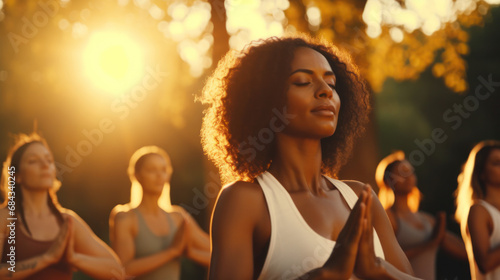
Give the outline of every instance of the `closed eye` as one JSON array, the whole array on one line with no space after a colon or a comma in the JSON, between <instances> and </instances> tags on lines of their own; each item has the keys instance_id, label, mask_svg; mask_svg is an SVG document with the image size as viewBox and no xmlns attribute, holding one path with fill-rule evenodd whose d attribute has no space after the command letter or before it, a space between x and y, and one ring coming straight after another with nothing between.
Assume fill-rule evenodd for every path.
<instances>
[{"instance_id":1,"label":"closed eye","mask_svg":"<svg viewBox=\"0 0 500 280\"><path fill-rule=\"evenodd\" d=\"M310 84L310 82L307 82L303 83L295 83L293 84L300 87L301 86L306 86Z\"/></svg>"},{"instance_id":2,"label":"closed eye","mask_svg":"<svg viewBox=\"0 0 500 280\"><path fill-rule=\"evenodd\" d=\"M336 90L336 85L332 84L328 84L332 89Z\"/></svg>"}]
</instances>

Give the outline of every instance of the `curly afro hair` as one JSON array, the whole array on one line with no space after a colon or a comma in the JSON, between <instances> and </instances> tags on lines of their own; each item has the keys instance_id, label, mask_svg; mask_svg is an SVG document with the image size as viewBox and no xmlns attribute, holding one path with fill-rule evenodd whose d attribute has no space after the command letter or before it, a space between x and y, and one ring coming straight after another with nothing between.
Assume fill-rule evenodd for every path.
<instances>
[{"instance_id":1,"label":"curly afro hair","mask_svg":"<svg viewBox=\"0 0 500 280\"><path fill-rule=\"evenodd\" d=\"M341 166L345 164L351 152L354 141L363 132L370 108L369 93L349 55L330 43L304 35L296 35L280 38L274 37L253 42L241 51L230 51L220 61L214 72L209 78L204 88L200 99L202 103L210 106L205 110L201 133L203 150L219 169L222 181L226 183L236 180L250 181L269 168L274 150L274 138L266 145L258 147L258 151L254 150L251 157L242 152L241 147L247 141L269 126L277 108L284 108L286 101L286 82L292 70L291 66L296 48L307 47L321 53L327 60L336 76L336 88L342 104L336 131L332 136L322 139L322 173L335 177Z\"/></svg>"}]
</instances>

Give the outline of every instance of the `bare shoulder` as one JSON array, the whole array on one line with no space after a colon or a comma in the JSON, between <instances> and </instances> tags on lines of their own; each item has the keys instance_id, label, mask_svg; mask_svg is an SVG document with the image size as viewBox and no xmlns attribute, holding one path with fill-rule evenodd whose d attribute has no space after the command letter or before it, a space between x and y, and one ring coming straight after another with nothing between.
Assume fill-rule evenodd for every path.
<instances>
[{"instance_id":1,"label":"bare shoulder","mask_svg":"<svg viewBox=\"0 0 500 280\"><path fill-rule=\"evenodd\" d=\"M110 224L111 224L115 227L120 227L121 229L128 228L133 228L136 224L137 218L136 214L133 210L133 208L131 208L127 205L117 205L112 209L109 220L110 220Z\"/></svg>"},{"instance_id":2,"label":"bare shoulder","mask_svg":"<svg viewBox=\"0 0 500 280\"><path fill-rule=\"evenodd\" d=\"M191 221L191 219L192 219L190 215L183 207L179 206L172 206L172 211L170 212L166 212L174 221L177 225L179 225L183 222L181 221Z\"/></svg>"},{"instance_id":3,"label":"bare shoulder","mask_svg":"<svg viewBox=\"0 0 500 280\"><path fill-rule=\"evenodd\" d=\"M235 219L238 218L247 221L253 220L255 222L262 217L263 213L262 211L266 210L266 204L264 194L259 184L250 182L238 181L225 186L221 191L220 191L214 211L214 216L231 216Z\"/></svg>"},{"instance_id":4,"label":"bare shoulder","mask_svg":"<svg viewBox=\"0 0 500 280\"><path fill-rule=\"evenodd\" d=\"M468 219L471 220L480 220L491 219L491 217L487 209L481 203L477 203L477 202L471 206Z\"/></svg>"},{"instance_id":5,"label":"bare shoulder","mask_svg":"<svg viewBox=\"0 0 500 280\"><path fill-rule=\"evenodd\" d=\"M372 209L376 214L375 215L374 223L376 224L380 221L384 223L384 224L387 222L391 222L388 217L386 211L380 202L374 190L372 189L373 198ZM353 180L343 180L343 182L347 184L356 194L359 198L360 193L361 193L367 184L364 183L359 181ZM383 219L383 221L378 218L380 217L387 217ZM386 224L389 225L390 227L390 224Z\"/></svg>"},{"instance_id":6,"label":"bare shoulder","mask_svg":"<svg viewBox=\"0 0 500 280\"><path fill-rule=\"evenodd\" d=\"M78 225L83 225L88 226L87 224L77 213L70 209L62 208L60 210L62 214L65 219L70 219L74 222L72 223Z\"/></svg>"},{"instance_id":7,"label":"bare shoulder","mask_svg":"<svg viewBox=\"0 0 500 280\"><path fill-rule=\"evenodd\" d=\"M217 204L222 203L250 205L257 203L261 203L265 201L265 197L261 188L258 183L239 181L237 181L228 185L224 186L219 195Z\"/></svg>"},{"instance_id":8,"label":"bare shoulder","mask_svg":"<svg viewBox=\"0 0 500 280\"><path fill-rule=\"evenodd\" d=\"M483 231L483 229L488 229L489 234L491 234L493 227L493 220L489 212L485 206L480 203L476 203L471 206L467 220L467 227L470 233L474 232Z\"/></svg>"},{"instance_id":9,"label":"bare shoulder","mask_svg":"<svg viewBox=\"0 0 500 280\"><path fill-rule=\"evenodd\" d=\"M362 182L354 180L342 180L342 182L343 182L349 186L356 194L357 195L359 196L361 192L366 184ZM373 189L372 190L373 192Z\"/></svg>"},{"instance_id":10,"label":"bare shoulder","mask_svg":"<svg viewBox=\"0 0 500 280\"><path fill-rule=\"evenodd\" d=\"M92 231L89 226L77 213L70 209L62 208L60 210L63 217L67 220L71 220L75 231L78 235L86 235L89 231L92 232Z\"/></svg>"}]
</instances>

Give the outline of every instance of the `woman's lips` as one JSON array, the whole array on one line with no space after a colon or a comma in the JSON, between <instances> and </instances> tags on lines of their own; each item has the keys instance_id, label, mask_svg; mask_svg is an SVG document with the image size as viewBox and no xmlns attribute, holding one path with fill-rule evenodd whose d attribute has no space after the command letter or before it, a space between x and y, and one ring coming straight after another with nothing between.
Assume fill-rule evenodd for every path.
<instances>
[{"instance_id":1,"label":"woman's lips","mask_svg":"<svg viewBox=\"0 0 500 280\"><path fill-rule=\"evenodd\" d=\"M321 105L310 111L313 113L313 114L327 117L333 117L335 114L335 107L331 105Z\"/></svg>"},{"instance_id":2,"label":"woman's lips","mask_svg":"<svg viewBox=\"0 0 500 280\"><path fill-rule=\"evenodd\" d=\"M331 111L327 110L319 110L315 111L312 111L312 113L314 113L316 115L324 116L329 117L333 117L334 115L335 114Z\"/></svg>"}]
</instances>

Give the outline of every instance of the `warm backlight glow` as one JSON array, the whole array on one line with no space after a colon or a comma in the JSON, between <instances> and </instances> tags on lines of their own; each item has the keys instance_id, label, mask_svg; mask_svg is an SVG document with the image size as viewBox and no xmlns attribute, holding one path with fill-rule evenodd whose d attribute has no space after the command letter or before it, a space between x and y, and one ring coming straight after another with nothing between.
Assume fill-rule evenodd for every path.
<instances>
[{"instance_id":1,"label":"warm backlight glow","mask_svg":"<svg viewBox=\"0 0 500 280\"><path fill-rule=\"evenodd\" d=\"M87 76L95 86L104 91L114 93L122 93L140 80L144 70L144 63L143 54L139 45L126 35L122 33L106 31L93 33L90 37L89 41L84 51L83 58L84 71Z\"/></svg>"}]
</instances>

